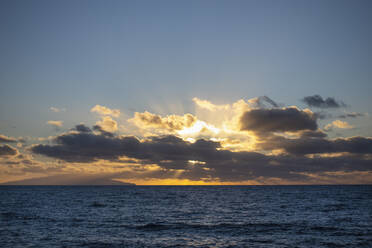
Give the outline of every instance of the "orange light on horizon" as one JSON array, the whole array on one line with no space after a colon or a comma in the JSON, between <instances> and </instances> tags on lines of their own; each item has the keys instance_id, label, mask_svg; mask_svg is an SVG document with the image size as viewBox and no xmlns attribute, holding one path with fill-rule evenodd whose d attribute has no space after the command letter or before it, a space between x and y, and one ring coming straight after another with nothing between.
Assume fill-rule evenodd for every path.
<instances>
[{"instance_id":1,"label":"orange light on horizon","mask_svg":"<svg viewBox=\"0 0 372 248\"><path fill-rule=\"evenodd\" d=\"M127 180L129 179L123 180L117 179L115 180L129 183L133 183L139 186L188 186L186 185L195 186L200 185L200 186L227 185L257 185L261 184L255 181L233 182L210 181L205 181L201 180L195 181L187 179L150 179L146 180L142 179L133 179Z\"/></svg>"}]
</instances>

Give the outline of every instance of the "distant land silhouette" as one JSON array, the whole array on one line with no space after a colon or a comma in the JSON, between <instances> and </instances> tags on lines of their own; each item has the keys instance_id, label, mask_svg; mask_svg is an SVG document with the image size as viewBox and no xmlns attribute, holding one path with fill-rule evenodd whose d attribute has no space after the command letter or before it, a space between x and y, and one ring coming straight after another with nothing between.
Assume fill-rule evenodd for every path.
<instances>
[{"instance_id":1,"label":"distant land silhouette","mask_svg":"<svg viewBox=\"0 0 372 248\"><path fill-rule=\"evenodd\" d=\"M115 185L132 186L136 185L132 183L127 183L114 180L110 178L104 177L97 177L97 175L77 175L65 174L63 175L57 175L45 177L35 178L8 182L0 184L1 185Z\"/></svg>"}]
</instances>

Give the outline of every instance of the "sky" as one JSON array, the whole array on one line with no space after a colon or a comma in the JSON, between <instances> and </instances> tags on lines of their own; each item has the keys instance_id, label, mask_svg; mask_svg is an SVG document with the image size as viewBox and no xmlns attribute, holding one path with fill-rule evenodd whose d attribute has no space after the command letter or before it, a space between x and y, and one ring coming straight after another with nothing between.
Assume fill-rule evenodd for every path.
<instances>
[{"instance_id":1,"label":"sky","mask_svg":"<svg viewBox=\"0 0 372 248\"><path fill-rule=\"evenodd\" d=\"M65 183L83 181L119 181L144 185L159 184L372 184L372 122L371 118L372 66L371 1L313 0L249 1L82 1L37 1L3 0L0 6L0 183L31 179L35 182L54 182Z\"/></svg>"}]
</instances>

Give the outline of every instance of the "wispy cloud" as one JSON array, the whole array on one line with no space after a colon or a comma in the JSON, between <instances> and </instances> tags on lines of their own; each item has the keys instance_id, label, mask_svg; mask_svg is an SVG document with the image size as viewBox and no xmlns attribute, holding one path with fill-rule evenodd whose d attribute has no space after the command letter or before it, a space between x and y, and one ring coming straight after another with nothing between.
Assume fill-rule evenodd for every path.
<instances>
[{"instance_id":1,"label":"wispy cloud","mask_svg":"<svg viewBox=\"0 0 372 248\"><path fill-rule=\"evenodd\" d=\"M91 110L91 112L94 112L99 114L100 115L105 115L109 116L116 117L116 118L120 116L120 114L121 114L119 109L111 109L107 107L100 105L95 105Z\"/></svg>"},{"instance_id":2,"label":"wispy cloud","mask_svg":"<svg viewBox=\"0 0 372 248\"><path fill-rule=\"evenodd\" d=\"M17 142L17 139L12 137L10 137L0 134L0 143L10 143Z\"/></svg>"},{"instance_id":3,"label":"wispy cloud","mask_svg":"<svg viewBox=\"0 0 372 248\"><path fill-rule=\"evenodd\" d=\"M333 98L332 97L328 97L323 99L320 95L315 95L311 96L307 96L302 99L302 101L310 107L321 108L337 108L346 107L346 104L341 101L337 101Z\"/></svg>"},{"instance_id":4,"label":"wispy cloud","mask_svg":"<svg viewBox=\"0 0 372 248\"><path fill-rule=\"evenodd\" d=\"M363 117L368 115L367 113L351 112L347 113L345 113L341 115L338 116L338 118L344 118L342 119L349 118L354 118Z\"/></svg>"},{"instance_id":5,"label":"wispy cloud","mask_svg":"<svg viewBox=\"0 0 372 248\"><path fill-rule=\"evenodd\" d=\"M333 128L346 129L350 129L354 127L348 123L349 122L338 120L336 120L331 123L327 124L324 128L324 130L329 131L333 129Z\"/></svg>"},{"instance_id":6,"label":"wispy cloud","mask_svg":"<svg viewBox=\"0 0 372 248\"><path fill-rule=\"evenodd\" d=\"M55 127L59 127L58 128L63 126L63 121L62 121L51 120L47 121L47 124Z\"/></svg>"},{"instance_id":7,"label":"wispy cloud","mask_svg":"<svg viewBox=\"0 0 372 248\"><path fill-rule=\"evenodd\" d=\"M66 110L66 108L61 108L53 107L48 108L50 109L50 111L58 113L59 112L65 112Z\"/></svg>"}]
</instances>

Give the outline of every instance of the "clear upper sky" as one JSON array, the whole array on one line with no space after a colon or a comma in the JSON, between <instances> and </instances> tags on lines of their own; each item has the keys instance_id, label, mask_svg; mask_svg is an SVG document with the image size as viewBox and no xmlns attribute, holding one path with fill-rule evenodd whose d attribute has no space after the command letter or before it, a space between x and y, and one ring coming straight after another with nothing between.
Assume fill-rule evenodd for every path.
<instances>
[{"instance_id":1,"label":"clear upper sky","mask_svg":"<svg viewBox=\"0 0 372 248\"><path fill-rule=\"evenodd\" d=\"M259 96L268 96L283 106L295 105L305 109L303 97L318 94L324 97L332 97L348 106L344 111L366 114L371 110L372 74L372 17L372 1L306 0L193 1L97 1L93 0L55 1L1 0L0 5L0 134L16 137L20 136L45 137L55 134L55 130L45 123L50 120L62 120L64 131L81 122L93 125L97 118L89 110L97 104L122 111L122 124L136 112L147 111L161 115L195 113L193 98L206 99L216 104L227 104L242 99L246 100ZM356 128L345 131L348 136L356 135L371 136L372 126L370 117L349 120ZM65 110L58 113L51 111L50 106ZM333 120L318 120L325 125Z\"/></svg>"},{"instance_id":2,"label":"clear upper sky","mask_svg":"<svg viewBox=\"0 0 372 248\"><path fill-rule=\"evenodd\" d=\"M114 107L143 111L155 104L161 104L165 108L170 103L186 106L194 96L225 104L238 99L266 95L286 104L296 104L305 95L317 94L339 98L362 112L367 112L372 104L370 96L372 89L371 77L372 73L371 50L372 39L371 18L372 1L184 1L12 1L1 1L0 14L0 98L2 127L30 125L34 129L38 129L37 119L48 119L47 113L50 106L64 107L76 114L67 118L79 116L98 103Z\"/></svg>"}]
</instances>

